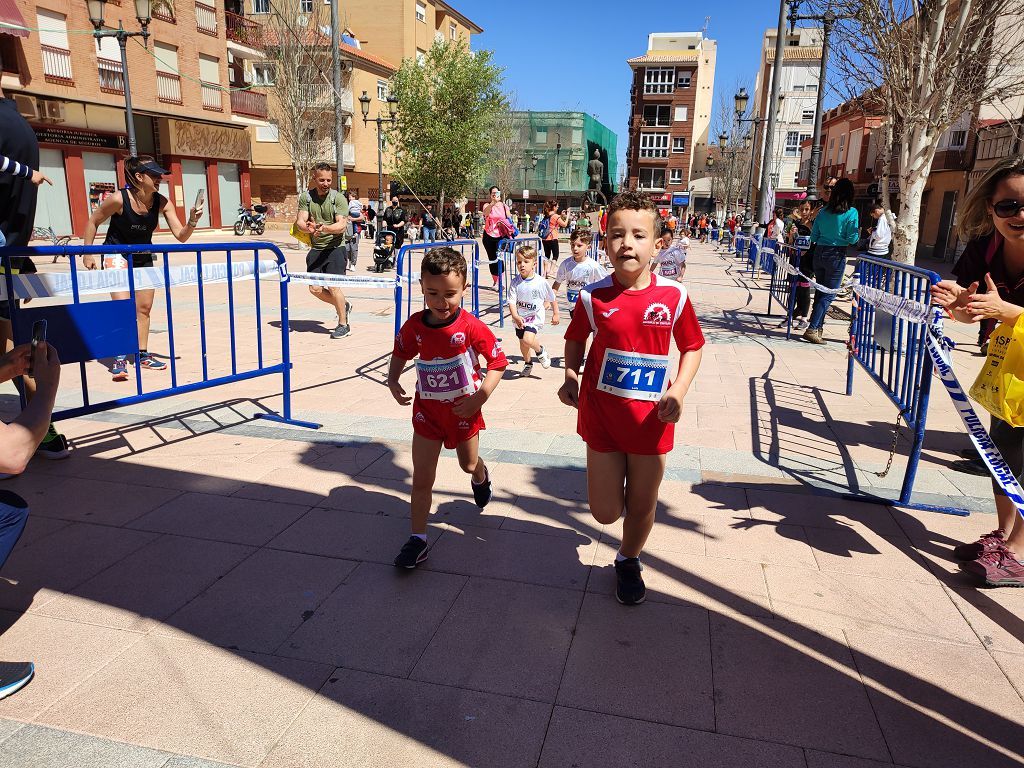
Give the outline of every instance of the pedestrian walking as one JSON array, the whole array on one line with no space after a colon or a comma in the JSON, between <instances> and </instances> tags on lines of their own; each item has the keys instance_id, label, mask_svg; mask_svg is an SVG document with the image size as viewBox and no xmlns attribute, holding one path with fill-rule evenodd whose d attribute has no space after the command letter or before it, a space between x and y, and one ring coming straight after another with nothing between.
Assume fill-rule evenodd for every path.
<instances>
[{"instance_id":1,"label":"pedestrian walking","mask_svg":"<svg viewBox=\"0 0 1024 768\"><path fill-rule=\"evenodd\" d=\"M889 219L889 214L880 203L875 203L870 210L870 216L875 221L868 238L867 249L868 255L881 258L888 258L892 251L892 230Z\"/></svg>"},{"instance_id":2,"label":"pedestrian walking","mask_svg":"<svg viewBox=\"0 0 1024 768\"><path fill-rule=\"evenodd\" d=\"M366 221L362 213L362 206L358 199L353 198L349 200L348 210L349 224L347 248L348 268L355 269L359 253L359 249L362 227L365 225Z\"/></svg>"},{"instance_id":3,"label":"pedestrian walking","mask_svg":"<svg viewBox=\"0 0 1024 768\"><path fill-rule=\"evenodd\" d=\"M544 214L539 227L538 234L541 238L544 251L545 265L545 278L552 278L557 270L559 258L559 246L558 233L560 227L566 227L568 223L567 219L560 214L557 201L550 200L545 203Z\"/></svg>"},{"instance_id":4,"label":"pedestrian walking","mask_svg":"<svg viewBox=\"0 0 1024 768\"><path fill-rule=\"evenodd\" d=\"M512 236L512 229L508 220L510 215L508 208L502 200L501 190L496 186L492 186L489 191L490 199L483 207L484 224L482 240L489 261L488 268L492 276L493 284L497 285L499 275L503 266L498 260L497 252L500 240Z\"/></svg>"},{"instance_id":5,"label":"pedestrian walking","mask_svg":"<svg viewBox=\"0 0 1024 768\"><path fill-rule=\"evenodd\" d=\"M382 216L383 223L382 225L384 229L394 232L396 236L395 247L400 249L404 243L407 233L407 214L400 204L399 198L395 195L391 200L391 205L386 208Z\"/></svg>"},{"instance_id":6,"label":"pedestrian walking","mask_svg":"<svg viewBox=\"0 0 1024 768\"><path fill-rule=\"evenodd\" d=\"M846 266L847 249L859 241L859 216L854 204L854 186L848 178L841 178L832 187L829 202L817 215L812 226L811 242L815 249L813 259L814 279L820 284L830 289L838 289L841 284ZM836 294L818 290L815 295L808 327L802 337L813 344L824 344L823 329L826 314Z\"/></svg>"},{"instance_id":7,"label":"pedestrian walking","mask_svg":"<svg viewBox=\"0 0 1024 768\"><path fill-rule=\"evenodd\" d=\"M429 203L425 205L423 214L421 218L422 234L423 242L435 242L437 233L437 221L433 213L432 204Z\"/></svg>"}]
</instances>

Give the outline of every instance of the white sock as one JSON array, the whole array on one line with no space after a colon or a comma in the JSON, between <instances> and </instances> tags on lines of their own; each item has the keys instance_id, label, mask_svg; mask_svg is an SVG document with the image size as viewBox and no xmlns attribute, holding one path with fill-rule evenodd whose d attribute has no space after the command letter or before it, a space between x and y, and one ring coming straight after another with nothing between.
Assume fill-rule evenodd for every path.
<instances>
[{"instance_id":1,"label":"white sock","mask_svg":"<svg viewBox=\"0 0 1024 768\"><path fill-rule=\"evenodd\" d=\"M417 534L413 533L412 536L421 540L424 542L427 542L427 535L425 534Z\"/></svg>"},{"instance_id":2,"label":"white sock","mask_svg":"<svg viewBox=\"0 0 1024 768\"><path fill-rule=\"evenodd\" d=\"M632 558L628 558L621 554L621 552L617 552L615 559L615 562L620 562L624 560L630 559Z\"/></svg>"}]
</instances>

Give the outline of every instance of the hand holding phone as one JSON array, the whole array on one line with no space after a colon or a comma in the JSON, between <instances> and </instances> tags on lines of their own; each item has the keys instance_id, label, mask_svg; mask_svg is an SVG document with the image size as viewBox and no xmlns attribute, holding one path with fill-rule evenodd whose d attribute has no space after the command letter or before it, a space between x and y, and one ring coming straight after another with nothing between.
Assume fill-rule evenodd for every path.
<instances>
[{"instance_id":1,"label":"hand holding phone","mask_svg":"<svg viewBox=\"0 0 1024 768\"><path fill-rule=\"evenodd\" d=\"M33 369L38 346L46 342L47 322L44 318L33 323L31 343L30 342L31 354L27 374L31 376L33 373Z\"/></svg>"}]
</instances>

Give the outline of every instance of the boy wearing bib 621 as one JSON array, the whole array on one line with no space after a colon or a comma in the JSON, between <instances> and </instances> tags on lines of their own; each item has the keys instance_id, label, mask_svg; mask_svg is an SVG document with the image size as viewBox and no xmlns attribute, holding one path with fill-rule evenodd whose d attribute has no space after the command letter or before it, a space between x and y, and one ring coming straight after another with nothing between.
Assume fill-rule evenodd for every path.
<instances>
[{"instance_id":1,"label":"boy wearing bib 621","mask_svg":"<svg viewBox=\"0 0 1024 768\"><path fill-rule=\"evenodd\" d=\"M479 433L485 426L480 410L499 382L508 363L499 343L490 329L473 315L460 309L466 289L467 265L465 258L453 248L443 247L426 252L421 267L421 282L426 308L410 317L402 326L395 342L387 383L394 398L401 405L413 404L413 486L411 498L411 535L394 562L397 567L413 569L427 557L428 547L426 532L438 459L442 447L456 450L462 469L472 477L471 487L476 504L483 509L491 497L491 484L485 463L479 457ZM416 362L417 385L414 399L409 397L398 380L409 360ZM480 357L486 362L486 369L480 369Z\"/></svg>"},{"instance_id":2,"label":"boy wearing bib 621","mask_svg":"<svg viewBox=\"0 0 1024 768\"><path fill-rule=\"evenodd\" d=\"M621 604L640 604L646 596L639 557L652 528L667 455L674 445L674 425L681 416L683 399L699 367L704 338L684 286L651 273L651 263L659 248L662 223L659 213L646 195L629 191L620 195L609 205L607 248L614 274L581 290L565 339L565 382L558 393L563 403L579 408L577 431L587 444L588 494L592 514L601 524L615 523L625 510L622 541L615 563L617 582L616 596ZM673 340L681 355L674 382L670 380L670 356ZM587 339L594 334L581 384L580 369Z\"/></svg>"}]
</instances>

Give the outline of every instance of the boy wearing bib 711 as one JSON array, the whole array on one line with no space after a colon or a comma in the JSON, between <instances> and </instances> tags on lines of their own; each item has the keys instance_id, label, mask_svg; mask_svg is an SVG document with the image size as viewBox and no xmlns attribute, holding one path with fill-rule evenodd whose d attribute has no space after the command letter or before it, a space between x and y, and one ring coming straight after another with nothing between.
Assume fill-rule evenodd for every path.
<instances>
[{"instance_id":1,"label":"boy wearing bib 711","mask_svg":"<svg viewBox=\"0 0 1024 768\"><path fill-rule=\"evenodd\" d=\"M401 406L413 404L413 486L411 498L411 535L394 561L397 567L412 569L427 558L428 546L426 532L438 459L442 447L456 450L461 468L472 477L471 487L476 504L483 509L491 497L491 482L484 462L479 457L479 433L485 426L480 410L499 382L508 363L499 343L490 329L473 315L460 309L466 289L467 265L465 258L453 248L443 247L428 251L422 260L420 280L426 306L423 311L413 314L402 326L395 342L387 383L394 398ZM416 359L417 384L414 399L409 397L398 380L409 360ZM486 371L480 368L479 357L486 361Z\"/></svg>"},{"instance_id":2,"label":"boy wearing bib 711","mask_svg":"<svg viewBox=\"0 0 1024 768\"><path fill-rule=\"evenodd\" d=\"M684 286L651 273L651 264L659 248L662 223L659 213L646 195L629 191L618 196L608 208L607 250L614 273L582 290L565 337L565 381L558 394L563 403L579 408L577 431L587 444L588 494L592 515L602 524L614 523L625 512L621 544L615 563L617 581L616 598L625 605L641 603L646 596L639 557L652 528L666 457L674 443L674 425L681 416L683 400L699 367L704 338ZM670 380L670 354L673 340L681 354L674 382ZM587 339L594 334L581 384L580 369Z\"/></svg>"}]
</instances>

